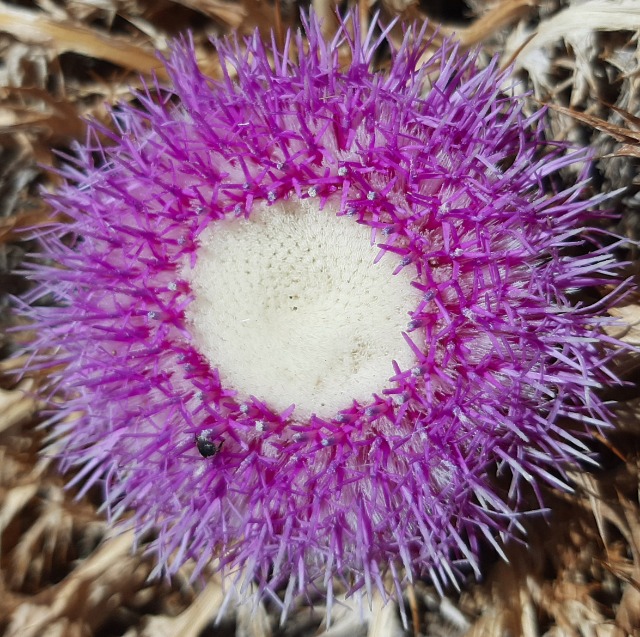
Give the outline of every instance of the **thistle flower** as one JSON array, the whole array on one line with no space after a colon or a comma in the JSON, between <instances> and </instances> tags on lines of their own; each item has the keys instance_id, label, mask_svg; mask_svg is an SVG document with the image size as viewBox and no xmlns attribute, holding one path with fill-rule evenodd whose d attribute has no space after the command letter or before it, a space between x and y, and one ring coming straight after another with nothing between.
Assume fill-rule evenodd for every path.
<instances>
[{"instance_id":1,"label":"thistle flower","mask_svg":"<svg viewBox=\"0 0 640 637\"><path fill-rule=\"evenodd\" d=\"M598 308L573 303L574 290L610 279L616 264L607 248L584 249L597 201L583 201L586 173L574 187L556 193L551 188L557 171L586 160L585 154L545 140L541 113L525 115L521 99L503 91L507 77L494 62L482 71L450 42L425 62L409 34L386 73L372 71L372 60L383 37L351 35L345 26L328 45L313 15L305 24L306 36L289 36L283 52L267 49L256 34L241 48L226 40L217 44L224 76L217 82L200 72L190 43L176 44L167 65L171 86L138 95L139 109L123 105L113 114L117 134L93 125L90 140L64 172L68 182L50 201L56 213L69 219L40 232L45 262L32 267L37 286L30 300L56 299L29 309L39 334L33 366L52 365L53 445L84 490L104 480L108 515L142 533L152 530L159 568L172 574L190 557L199 572L215 555L226 569L239 568L265 592L286 584L285 610L293 595L318 585L331 593L335 575L352 590L385 589L384 574L391 574L396 595L411 578L427 576L439 585L477 568L480 543L488 541L500 552L500 541L519 533L523 482L540 495L540 483L564 486L563 467L589 458L587 447L565 422L586 430L607 424L607 412L594 390L610 379ZM351 63L342 69L337 52L342 44L350 49Z\"/></svg>"}]
</instances>

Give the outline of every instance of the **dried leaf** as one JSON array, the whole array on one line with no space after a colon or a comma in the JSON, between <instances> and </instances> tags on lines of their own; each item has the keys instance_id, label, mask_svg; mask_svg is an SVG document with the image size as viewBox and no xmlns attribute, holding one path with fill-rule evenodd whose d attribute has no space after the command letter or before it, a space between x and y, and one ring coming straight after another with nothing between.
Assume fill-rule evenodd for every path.
<instances>
[{"instance_id":1,"label":"dried leaf","mask_svg":"<svg viewBox=\"0 0 640 637\"><path fill-rule=\"evenodd\" d=\"M616 616L616 620L620 627L632 634L640 628L640 510L637 504L621 496L621 502L632 540L630 546L633 557L634 568L628 579Z\"/></svg>"},{"instance_id":2,"label":"dried leaf","mask_svg":"<svg viewBox=\"0 0 640 637\"><path fill-rule=\"evenodd\" d=\"M207 624L215 620L224 601L225 595L219 577L213 577L189 608L177 617L155 617L151 618L142 633L142 637L173 637L177 635L181 637L198 637ZM260 633L256 633L254 637L260 637Z\"/></svg>"},{"instance_id":3,"label":"dried leaf","mask_svg":"<svg viewBox=\"0 0 640 637\"><path fill-rule=\"evenodd\" d=\"M43 202L38 202L41 204L39 208L25 212L19 213L9 217L0 218L0 244L16 241L24 239L24 233L30 229L46 222L55 221L50 215L48 207L43 204Z\"/></svg>"},{"instance_id":4,"label":"dried leaf","mask_svg":"<svg viewBox=\"0 0 640 637\"><path fill-rule=\"evenodd\" d=\"M25 9L0 5L0 30L11 34L20 41L45 45L54 48L57 54L71 51L80 54L108 61L121 67L145 74L157 73L159 77L166 77L166 73L161 62L152 51L141 45L135 44L128 39L107 35L81 25L47 18L44 14Z\"/></svg>"},{"instance_id":5,"label":"dried leaf","mask_svg":"<svg viewBox=\"0 0 640 637\"><path fill-rule=\"evenodd\" d=\"M611 308L608 313L620 320L620 325L613 325L606 329L608 333L623 342L635 347L640 346L640 305L634 304L624 306Z\"/></svg>"},{"instance_id":6,"label":"dried leaf","mask_svg":"<svg viewBox=\"0 0 640 637\"><path fill-rule=\"evenodd\" d=\"M237 608L236 625L236 637L272 637L271 622L262 600L257 603L250 601L246 603L240 603ZM252 595L257 592L255 585L252 585L249 594Z\"/></svg>"},{"instance_id":7,"label":"dried leaf","mask_svg":"<svg viewBox=\"0 0 640 637\"><path fill-rule=\"evenodd\" d=\"M618 141L628 143L640 143L640 131L637 131L617 125L613 124L598 117L553 103L546 104L553 110L569 116L596 129L606 133Z\"/></svg>"},{"instance_id":8,"label":"dried leaf","mask_svg":"<svg viewBox=\"0 0 640 637\"><path fill-rule=\"evenodd\" d=\"M375 594L372 603L372 614L369 625L367 637L403 637L404 632L399 620L396 603L383 600L379 594Z\"/></svg>"},{"instance_id":9,"label":"dried leaf","mask_svg":"<svg viewBox=\"0 0 640 637\"><path fill-rule=\"evenodd\" d=\"M627 111L614 105L606 105L620 115L624 120L637 129L640 129L640 117L635 116Z\"/></svg>"},{"instance_id":10,"label":"dried leaf","mask_svg":"<svg viewBox=\"0 0 640 637\"><path fill-rule=\"evenodd\" d=\"M624 144L618 147L615 151L605 157L621 157L625 156L629 157L640 158L640 145Z\"/></svg>"},{"instance_id":11,"label":"dried leaf","mask_svg":"<svg viewBox=\"0 0 640 637\"><path fill-rule=\"evenodd\" d=\"M29 379L21 383L17 388L10 390L6 390L0 389L0 432L4 431L18 424L27 420L35 413L37 404L35 399L30 393L34 386L34 382Z\"/></svg>"},{"instance_id":12,"label":"dried leaf","mask_svg":"<svg viewBox=\"0 0 640 637\"><path fill-rule=\"evenodd\" d=\"M19 130L45 130L48 137L53 138L54 143L68 144L69 141L83 137L86 127L78 112L77 105L65 99L58 99L43 89L32 87L12 87L0 93L0 98L4 104L0 109L0 135ZM9 98L15 98L13 104Z\"/></svg>"},{"instance_id":13,"label":"dried leaf","mask_svg":"<svg viewBox=\"0 0 640 637\"><path fill-rule=\"evenodd\" d=\"M132 557L133 533L127 533L108 540L93 554L59 584L53 587L41 604L23 605L12 615L5 637L40 637L45 634L49 635L52 627L64 627L67 632L61 634L68 635L75 631L79 634L86 634L86 626L91 626L95 621L111 612L111 606L108 602L118 591L124 595L129 590L137 588L146 577L145 573L136 567L141 558Z\"/></svg>"},{"instance_id":14,"label":"dried leaf","mask_svg":"<svg viewBox=\"0 0 640 637\"><path fill-rule=\"evenodd\" d=\"M4 496L0 508L0 533L2 533L7 527L20 513L37 493L38 487L37 483L33 483L14 487L7 492Z\"/></svg>"},{"instance_id":15,"label":"dried leaf","mask_svg":"<svg viewBox=\"0 0 640 637\"><path fill-rule=\"evenodd\" d=\"M522 48L521 55L526 55L534 49L542 48L576 33L577 28L583 31L634 31L640 28L640 5L637 0L618 0L614 2L610 0L586 0L588 1L571 3L570 6L540 23L535 36Z\"/></svg>"},{"instance_id":16,"label":"dried leaf","mask_svg":"<svg viewBox=\"0 0 640 637\"><path fill-rule=\"evenodd\" d=\"M498 2L479 18L468 27L456 29L449 27L449 31L457 36L464 45L468 47L475 46L497 31L506 26L512 24L528 15L535 4L535 0L502 0L504 1Z\"/></svg>"}]
</instances>

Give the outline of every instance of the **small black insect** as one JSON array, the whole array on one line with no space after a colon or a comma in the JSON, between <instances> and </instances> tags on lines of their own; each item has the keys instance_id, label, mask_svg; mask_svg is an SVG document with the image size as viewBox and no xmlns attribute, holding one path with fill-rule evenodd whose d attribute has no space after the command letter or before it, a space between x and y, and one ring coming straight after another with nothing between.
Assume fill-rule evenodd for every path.
<instances>
[{"instance_id":1,"label":"small black insect","mask_svg":"<svg viewBox=\"0 0 640 637\"><path fill-rule=\"evenodd\" d=\"M203 433L195 436L195 440L199 453L205 458L212 457L216 455L221 449L223 445L224 441L217 445L206 437L207 436Z\"/></svg>"}]
</instances>

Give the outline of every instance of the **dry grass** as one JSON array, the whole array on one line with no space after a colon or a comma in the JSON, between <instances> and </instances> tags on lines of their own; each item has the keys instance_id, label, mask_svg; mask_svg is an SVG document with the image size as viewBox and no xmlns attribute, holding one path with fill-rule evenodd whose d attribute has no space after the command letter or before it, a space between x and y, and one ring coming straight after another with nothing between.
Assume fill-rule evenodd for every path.
<instances>
[{"instance_id":1,"label":"dry grass","mask_svg":"<svg viewBox=\"0 0 640 637\"><path fill-rule=\"evenodd\" d=\"M16 637L111 636L142 637L226 635L253 637L314 635L388 637L419 634L433 636L618 637L640 634L640 398L637 389L640 367L637 357L625 356L618 368L630 386L610 396L619 401L614 432L593 442L604 458L600 470L574 474L575 494L546 493L551 515L529 522L529 545L508 547L509 564L487 557L484 580L442 599L421 582L407 592L408 631L402 628L396 607L377 600L361 609L347 598L334 608L332 627L325 627L325 608L298 605L282 627L276 609L268 603L255 608L230 602L217 625L213 623L226 594L217 575L190 584L188 567L170 582L148 579L154 565L127 535L112 538L98 511L101 493L92 492L79 499L65 488L51 461L38 454L43 438L34 391L41 379L14 377L25 360L9 358L17 345L10 334L0 334L0 635ZM199 57L209 73L218 73L209 35L275 28L279 39L285 27L295 23L299 5L291 1L227 0L24 0L0 5L0 291L20 296L28 286L16 270L31 246L19 232L42 222L48 214L38 188L56 188L56 177L41 168L55 165L54 149L65 150L85 135L84 117L106 120L105 105L128 99L140 76L162 71L155 51L165 51L170 38L189 28L193 33ZM596 158L593 191L608 192L625 187L612 201L622 216L617 231L638 240L640 133L640 4L635 0L468 0L467 22L431 22L441 38L455 32L465 46L482 45L482 60L495 53L511 64L537 102L549 103L552 135L593 148ZM405 20L423 19L427 12L446 9L448 3L387 0L376 3L359 1L362 15L379 8L383 21L398 14ZM615 313L629 326L615 334L640 345L640 307L634 295ZM333 4L326 0L313 0L316 10L327 17L327 34L331 34ZM0 326L11 326L16 320L5 297L0 297ZM634 260L629 274L639 273Z\"/></svg>"}]
</instances>

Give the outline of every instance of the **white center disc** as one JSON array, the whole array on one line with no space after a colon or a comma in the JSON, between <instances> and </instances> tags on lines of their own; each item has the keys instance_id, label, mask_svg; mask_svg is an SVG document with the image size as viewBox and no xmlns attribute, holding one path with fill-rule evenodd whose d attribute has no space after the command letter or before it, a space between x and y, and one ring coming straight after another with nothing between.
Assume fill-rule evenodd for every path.
<instances>
[{"instance_id":1,"label":"white center disc","mask_svg":"<svg viewBox=\"0 0 640 637\"><path fill-rule=\"evenodd\" d=\"M354 399L366 405L373 395L392 385L388 379L394 375L393 359L405 370L415 364L414 354L402 336L421 295L410 283L416 271L410 266L393 275L401 260L394 253L387 253L374 265L379 248L371 245L371 229L349 218L338 217L329 202L320 210L316 199L285 201L271 206L255 205L250 220L234 219L212 223L201 235L194 268L186 264L181 274L190 284L195 297L186 312L197 348L218 371L225 386L237 390L242 400L252 394L279 412L295 403L295 419L307 418L313 413L327 418L352 405Z\"/></svg>"}]
</instances>

